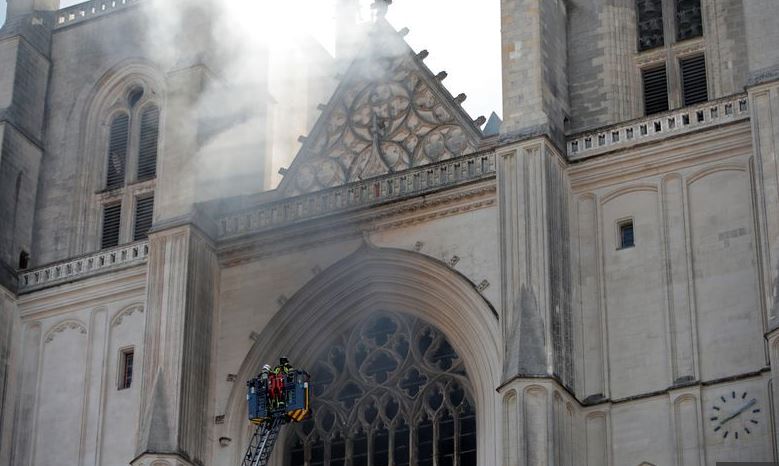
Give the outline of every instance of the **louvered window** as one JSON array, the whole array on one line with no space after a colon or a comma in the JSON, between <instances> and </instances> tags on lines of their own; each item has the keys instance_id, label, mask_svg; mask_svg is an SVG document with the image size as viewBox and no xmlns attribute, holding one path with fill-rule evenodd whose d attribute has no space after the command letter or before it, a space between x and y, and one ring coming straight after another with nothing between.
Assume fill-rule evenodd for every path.
<instances>
[{"instance_id":1,"label":"louvered window","mask_svg":"<svg viewBox=\"0 0 779 466\"><path fill-rule=\"evenodd\" d=\"M702 18L700 0L676 0L676 12L677 34L677 40L684 40L702 36L703 32Z\"/></svg>"},{"instance_id":2,"label":"louvered window","mask_svg":"<svg viewBox=\"0 0 779 466\"><path fill-rule=\"evenodd\" d=\"M694 57L680 60L680 66L682 81L683 101L685 106L707 101L708 99L706 73L705 59L704 55L699 55Z\"/></svg>"},{"instance_id":3,"label":"louvered window","mask_svg":"<svg viewBox=\"0 0 779 466\"><path fill-rule=\"evenodd\" d=\"M113 247L119 244L121 209L121 204L113 204L104 207L103 218L101 248L104 249Z\"/></svg>"},{"instance_id":4,"label":"louvered window","mask_svg":"<svg viewBox=\"0 0 779 466\"><path fill-rule=\"evenodd\" d=\"M642 70L644 93L644 98L645 114L648 115L667 111L669 107L668 100L668 91L665 64L663 66Z\"/></svg>"},{"instance_id":5,"label":"louvered window","mask_svg":"<svg viewBox=\"0 0 779 466\"><path fill-rule=\"evenodd\" d=\"M150 229L152 224L153 217L154 197L139 198L136 203L134 234L134 241L138 241L147 238Z\"/></svg>"},{"instance_id":6,"label":"louvered window","mask_svg":"<svg viewBox=\"0 0 779 466\"><path fill-rule=\"evenodd\" d=\"M139 150L138 161L138 180L142 181L154 178L156 175L156 168L158 148L159 124L159 109L155 106L146 109L141 113Z\"/></svg>"},{"instance_id":7,"label":"louvered window","mask_svg":"<svg viewBox=\"0 0 779 466\"><path fill-rule=\"evenodd\" d=\"M639 51L647 50L664 45L663 31L662 0L637 0L638 34L638 47Z\"/></svg>"},{"instance_id":8,"label":"louvered window","mask_svg":"<svg viewBox=\"0 0 779 466\"><path fill-rule=\"evenodd\" d=\"M107 155L106 184L106 189L112 189L123 186L125 181L125 170L128 147L129 121L129 117L126 113L117 116L112 120L110 129L108 153Z\"/></svg>"}]
</instances>

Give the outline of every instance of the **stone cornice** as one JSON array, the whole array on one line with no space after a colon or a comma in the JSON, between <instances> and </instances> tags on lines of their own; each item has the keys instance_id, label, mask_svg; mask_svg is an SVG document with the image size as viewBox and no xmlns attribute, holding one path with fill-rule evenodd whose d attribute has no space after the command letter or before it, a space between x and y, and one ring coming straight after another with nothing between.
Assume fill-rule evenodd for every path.
<instances>
[{"instance_id":1,"label":"stone cornice","mask_svg":"<svg viewBox=\"0 0 779 466\"><path fill-rule=\"evenodd\" d=\"M749 155L751 151L752 136L749 120L744 120L721 126L715 131L706 131L689 134L684 137L666 139L653 144L587 160L568 167L568 173L572 189L577 192L604 186L614 185L639 176L647 176L700 163L702 159L713 161L739 155Z\"/></svg>"},{"instance_id":2,"label":"stone cornice","mask_svg":"<svg viewBox=\"0 0 779 466\"><path fill-rule=\"evenodd\" d=\"M335 214L357 211L403 200L421 197L425 199L432 194L467 184L496 177L495 152L483 152L460 157L334 188L261 204L238 211L221 215L215 219L218 229L218 239L224 241L326 217Z\"/></svg>"},{"instance_id":3,"label":"stone cornice","mask_svg":"<svg viewBox=\"0 0 779 466\"><path fill-rule=\"evenodd\" d=\"M399 228L482 208L493 206L496 201L496 184L494 178L423 196L419 196L369 209L347 212L308 222L290 224L284 227L222 242L219 248L220 261L223 265L230 266L251 261L263 257L275 256L335 242L361 238L365 232Z\"/></svg>"},{"instance_id":4,"label":"stone cornice","mask_svg":"<svg viewBox=\"0 0 779 466\"><path fill-rule=\"evenodd\" d=\"M55 15L54 31L95 18L104 16L124 9L142 2L142 0L91 0L91 1L80 3L64 9L58 10Z\"/></svg>"},{"instance_id":5,"label":"stone cornice","mask_svg":"<svg viewBox=\"0 0 779 466\"><path fill-rule=\"evenodd\" d=\"M18 289L19 295L42 289L67 283L96 275L145 264L149 249L148 241L142 241L134 243L127 244L62 261L49 264L19 273Z\"/></svg>"},{"instance_id":6,"label":"stone cornice","mask_svg":"<svg viewBox=\"0 0 779 466\"><path fill-rule=\"evenodd\" d=\"M21 295L18 300L19 315L24 319L32 318L38 319L84 309L90 307L110 304L122 299L143 296L146 285L146 266L137 266L100 275L50 288L43 289L32 293Z\"/></svg>"},{"instance_id":7,"label":"stone cornice","mask_svg":"<svg viewBox=\"0 0 779 466\"><path fill-rule=\"evenodd\" d=\"M573 135L567 137L567 153L569 161L579 161L595 156L632 148L638 145L666 140L671 137L697 132L744 120L748 120L750 116L747 95L739 94L720 99L626 122Z\"/></svg>"}]
</instances>

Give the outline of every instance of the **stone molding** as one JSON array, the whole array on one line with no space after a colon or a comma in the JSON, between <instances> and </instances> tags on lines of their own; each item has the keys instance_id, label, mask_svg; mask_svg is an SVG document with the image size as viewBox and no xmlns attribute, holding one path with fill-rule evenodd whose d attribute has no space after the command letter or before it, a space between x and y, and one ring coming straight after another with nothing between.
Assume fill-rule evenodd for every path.
<instances>
[{"instance_id":1,"label":"stone molding","mask_svg":"<svg viewBox=\"0 0 779 466\"><path fill-rule=\"evenodd\" d=\"M464 361L473 387L479 428L479 464L498 464L495 450L488 443L498 435L497 396L495 390L500 378L499 343L500 327L489 304L476 290L474 285L447 265L416 252L385 248L376 248L367 244L353 254L324 270L291 297L265 327L242 363L237 375L238 380L246 379L260 368L263 362L281 351L302 366L330 341L329 335L345 323L360 318L378 308L400 310L431 323L441 330ZM219 464L238 463L245 443L245 393L240 385L236 383L229 396L225 409L216 409L226 414L225 424L213 433L217 437L223 436L238 440L214 456ZM303 340L308 342L304 348L290 343ZM301 326L299 322L317 322L313 325ZM373 278L369 283L363 279L369 273Z\"/></svg>"},{"instance_id":2,"label":"stone molding","mask_svg":"<svg viewBox=\"0 0 779 466\"><path fill-rule=\"evenodd\" d=\"M455 186L491 178L495 176L495 152L486 152L464 156L371 179L308 194L266 203L249 209L220 216L216 219L219 239L228 239L322 217L336 213L351 211L428 194Z\"/></svg>"},{"instance_id":3,"label":"stone molding","mask_svg":"<svg viewBox=\"0 0 779 466\"><path fill-rule=\"evenodd\" d=\"M66 331L67 330L78 330L82 334L87 334L87 328L82 322L71 319L65 321L58 324L48 331L45 336L44 343L49 343L54 340L57 335Z\"/></svg>"},{"instance_id":4,"label":"stone molding","mask_svg":"<svg viewBox=\"0 0 779 466\"><path fill-rule=\"evenodd\" d=\"M357 211L330 216L317 223L306 222L294 223L284 227L221 243L219 250L220 260L223 266L232 266L261 258L275 256L345 240L360 238L367 231L384 231L413 225L495 205L496 184L494 178L425 196L417 196L398 202Z\"/></svg>"},{"instance_id":5,"label":"stone molding","mask_svg":"<svg viewBox=\"0 0 779 466\"><path fill-rule=\"evenodd\" d=\"M138 303L127 306L118 312L112 319L110 325L112 328L121 325L123 321L123 319L132 315L137 311L138 313L143 314L144 312L144 305L140 303Z\"/></svg>"},{"instance_id":6,"label":"stone molding","mask_svg":"<svg viewBox=\"0 0 779 466\"><path fill-rule=\"evenodd\" d=\"M645 117L635 120L570 136L566 140L568 160L576 161L618 150L623 150L640 144L664 140L671 137L711 128L738 121L750 119L748 99L746 94L738 94L717 100L709 101L702 104L683 108L665 113Z\"/></svg>"},{"instance_id":7,"label":"stone molding","mask_svg":"<svg viewBox=\"0 0 779 466\"><path fill-rule=\"evenodd\" d=\"M115 12L129 6L140 3L143 0L92 0L87 2L82 3L60 10L56 12L54 29L56 30L82 22L96 17L101 16Z\"/></svg>"},{"instance_id":8,"label":"stone molding","mask_svg":"<svg viewBox=\"0 0 779 466\"><path fill-rule=\"evenodd\" d=\"M145 264L149 249L149 241L142 241L126 245L124 245L75 258L43 266L20 274L19 285L19 292L22 294L93 276L101 273L117 271L143 264Z\"/></svg>"},{"instance_id":9,"label":"stone molding","mask_svg":"<svg viewBox=\"0 0 779 466\"><path fill-rule=\"evenodd\" d=\"M735 155L750 155L752 135L746 119L738 123L719 127L717 131L705 131L687 134L682 138L671 138L657 141L657 143L630 150L621 151L603 156L590 158L569 166L567 170L573 192L582 193L604 186L613 185L653 175L659 175L699 164L703 161L709 162L731 158Z\"/></svg>"},{"instance_id":10,"label":"stone molding","mask_svg":"<svg viewBox=\"0 0 779 466\"><path fill-rule=\"evenodd\" d=\"M178 455L170 454L162 454L144 453L130 462L131 466L195 466L194 464Z\"/></svg>"}]
</instances>

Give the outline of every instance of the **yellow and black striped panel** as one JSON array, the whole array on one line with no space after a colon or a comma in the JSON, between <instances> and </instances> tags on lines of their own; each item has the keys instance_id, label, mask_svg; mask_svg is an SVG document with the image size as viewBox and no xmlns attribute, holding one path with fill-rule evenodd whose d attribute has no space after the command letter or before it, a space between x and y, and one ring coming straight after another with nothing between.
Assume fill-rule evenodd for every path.
<instances>
[{"instance_id":1,"label":"yellow and black striped panel","mask_svg":"<svg viewBox=\"0 0 779 466\"><path fill-rule=\"evenodd\" d=\"M304 420L308 414L309 411L306 409L297 409L299 410L294 410L287 413L290 419L295 422L300 422Z\"/></svg>"}]
</instances>

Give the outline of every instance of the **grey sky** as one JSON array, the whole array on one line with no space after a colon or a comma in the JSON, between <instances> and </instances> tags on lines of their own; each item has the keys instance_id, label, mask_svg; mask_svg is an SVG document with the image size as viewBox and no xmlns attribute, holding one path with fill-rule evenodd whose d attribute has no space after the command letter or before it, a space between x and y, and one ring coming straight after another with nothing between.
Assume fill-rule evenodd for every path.
<instances>
[{"instance_id":1,"label":"grey sky","mask_svg":"<svg viewBox=\"0 0 779 466\"><path fill-rule=\"evenodd\" d=\"M406 39L415 50L427 49L430 53L426 63L434 73L443 70L449 72L445 85L455 95L464 92L469 96L464 105L467 111L475 118L481 115L488 117L493 110L502 115L501 100L500 54L500 23L499 2L495 0L474 2L470 0L395 0L389 11L388 19L397 29L408 27L411 31ZM318 38L328 49L332 49L331 42L332 27L325 27ZM0 25L5 21L6 0L0 0ZM369 5L374 0L360 0L364 7L365 16L369 15ZM76 0L63 0L60 5L64 7L82 2ZM320 0L309 0L321 5Z\"/></svg>"}]
</instances>

